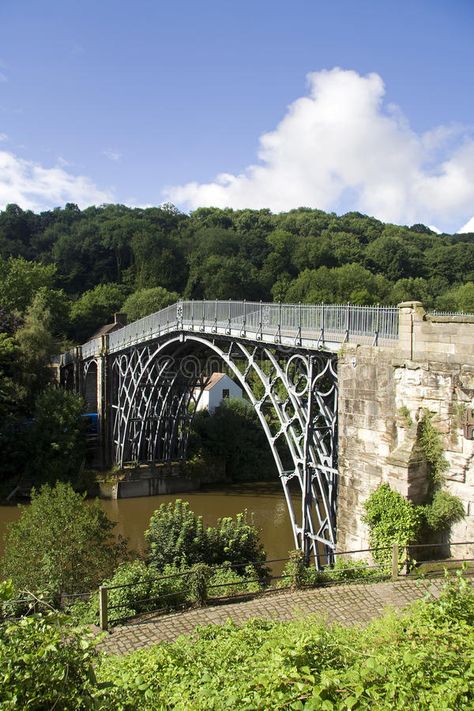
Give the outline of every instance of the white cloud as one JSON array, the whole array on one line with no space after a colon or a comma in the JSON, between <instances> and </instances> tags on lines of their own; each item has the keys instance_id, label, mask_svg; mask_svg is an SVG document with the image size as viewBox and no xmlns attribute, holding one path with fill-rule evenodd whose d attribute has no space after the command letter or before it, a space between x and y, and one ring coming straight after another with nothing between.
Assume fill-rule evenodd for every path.
<instances>
[{"instance_id":1,"label":"white cloud","mask_svg":"<svg viewBox=\"0 0 474 711\"><path fill-rule=\"evenodd\" d=\"M8 140L8 135L5 133L0 132L0 142L3 142Z\"/></svg>"},{"instance_id":2,"label":"white cloud","mask_svg":"<svg viewBox=\"0 0 474 711\"><path fill-rule=\"evenodd\" d=\"M102 155L103 155L108 159L115 162L119 162L121 160L122 156L120 152L108 149L102 151Z\"/></svg>"},{"instance_id":3,"label":"white cloud","mask_svg":"<svg viewBox=\"0 0 474 711\"><path fill-rule=\"evenodd\" d=\"M436 127L424 134L414 132L398 107L384 105L384 83L378 74L362 76L355 72L337 69L309 74L309 94L294 101L275 130L261 136L257 162L237 175L222 173L209 183L190 182L184 185L170 187L165 191L166 199L192 209L202 206L268 208L276 212L302 206L315 207L326 210L358 210L388 221L411 224L418 222L439 224L444 228L454 228L471 213L474 196L474 143L467 129L458 126Z\"/></svg>"},{"instance_id":4,"label":"white cloud","mask_svg":"<svg viewBox=\"0 0 474 711\"><path fill-rule=\"evenodd\" d=\"M58 156L57 161L56 161L58 166L62 168L74 166L72 165L74 164L63 157L62 156Z\"/></svg>"},{"instance_id":5,"label":"white cloud","mask_svg":"<svg viewBox=\"0 0 474 711\"><path fill-rule=\"evenodd\" d=\"M466 224L457 231L459 234L464 233L474 233L474 217L472 217Z\"/></svg>"},{"instance_id":6,"label":"white cloud","mask_svg":"<svg viewBox=\"0 0 474 711\"><path fill-rule=\"evenodd\" d=\"M113 201L113 196L110 192L99 190L88 177L73 175L58 165L51 168L46 168L33 162L22 159L12 153L0 150L0 209L4 208L8 203L15 203L24 209L31 209L37 211L63 205L67 202L75 202L81 207Z\"/></svg>"}]
</instances>

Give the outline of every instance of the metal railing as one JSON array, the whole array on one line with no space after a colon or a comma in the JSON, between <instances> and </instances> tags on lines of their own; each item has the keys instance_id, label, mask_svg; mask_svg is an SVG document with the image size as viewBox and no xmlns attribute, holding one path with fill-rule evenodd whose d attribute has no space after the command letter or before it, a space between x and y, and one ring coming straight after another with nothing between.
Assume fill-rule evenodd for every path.
<instances>
[{"instance_id":1,"label":"metal railing","mask_svg":"<svg viewBox=\"0 0 474 711\"><path fill-rule=\"evenodd\" d=\"M441 550L456 546L473 546L473 541L459 543L425 544L402 546L395 544L383 547L336 552L336 564L329 564L320 571L304 565L303 558L288 557L255 563L242 563L226 566L226 570L236 573L254 568L255 576L232 580L228 582L212 582L212 574L218 566L210 567L210 575L200 599L190 596L191 582L195 572L193 568L157 578L156 583L171 583L172 590L152 597L143 597L143 581L121 585L109 586L104 585L99 588L99 626L106 631L110 624L123 623L148 614L154 617L174 611L187 609L192 605L208 603L217 604L291 588L327 587L332 585L366 583L413 578L440 577L446 569L451 573L462 569L463 565L474 562L473 557L442 558L436 557L422 562L415 560L414 552L425 550ZM130 608L130 601L112 603L108 593L129 588L136 588L140 591L132 606L141 610L131 617L127 612ZM474 575L474 566L465 571L465 575ZM282 565L293 561L292 571ZM381 553L382 558L375 562L376 555Z\"/></svg>"},{"instance_id":2,"label":"metal railing","mask_svg":"<svg viewBox=\"0 0 474 711\"><path fill-rule=\"evenodd\" d=\"M216 300L212 301L182 301L136 321L113 332L108 337L108 350L112 353L152 340L172 331L190 331L225 334L252 340L299 345L315 349L351 341L362 344L385 345L395 345L398 338L398 308L389 306L360 306L348 304L319 304L315 305ZM82 358L88 358L100 353L102 342L100 338L90 340L82 346Z\"/></svg>"},{"instance_id":3,"label":"metal railing","mask_svg":"<svg viewBox=\"0 0 474 711\"><path fill-rule=\"evenodd\" d=\"M157 616L205 603L220 604L286 589L322 587L344 584L370 583L390 580L394 581L421 578L429 579L462 570L465 576L474 576L474 558L464 555L450 556L450 549L456 548L458 552L467 546L474 546L474 541L399 545L335 552L336 564L328 560L322 570L305 566L302 553L296 552L289 557L221 566L203 566L208 569L208 577L197 595L192 589L193 576L202 575L202 565L165 575L157 575L153 582L154 593L150 595L143 594L148 580L139 579L131 583L115 585L102 585L99 590L97 621L104 631L111 625L142 619L148 615ZM52 603L26 592L21 598L0 602L0 623L19 620L25 616L53 610ZM75 601L92 601L97 593L87 592L76 594L62 594L59 608L67 613ZM237 575L231 580L213 580L213 574L222 569ZM120 592L129 589L135 592L124 601L120 601ZM118 601L113 597L118 590Z\"/></svg>"}]
</instances>

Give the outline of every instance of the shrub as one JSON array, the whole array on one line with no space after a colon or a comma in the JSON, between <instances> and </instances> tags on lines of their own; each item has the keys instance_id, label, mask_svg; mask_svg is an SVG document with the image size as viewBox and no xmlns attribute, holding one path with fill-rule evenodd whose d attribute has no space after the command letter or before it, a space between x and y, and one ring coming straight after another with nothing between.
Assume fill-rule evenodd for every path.
<instances>
[{"instance_id":1,"label":"shrub","mask_svg":"<svg viewBox=\"0 0 474 711\"><path fill-rule=\"evenodd\" d=\"M184 568L199 563L219 565L227 561L234 564L243 563L256 563L261 574L265 575L264 562L266 556L256 528L248 519L247 512L240 513L234 518L228 517L220 519L215 527L204 528L202 517L190 510L187 502L177 499L176 501L161 505L152 515L145 537L149 547L149 561L157 569L161 571L166 564Z\"/></svg>"},{"instance_id":2,"label":"shrub","mask_svg":"<svg viewBox=\"0 0 474 711\"><path fill-rule=\"evenodd\" d=\"M10 577L17 591L28 590L37 593L44 593L52 599L58 600L61 593L71 593L86 592L97 587L106 574L110 574L126 554L126 546L123 540L116 541L112 533L115 524L107 518L98 501L87 503L82 495L75 493L70 485L58 482L53 488L46 484L39 493L33 490L31 504L21 508L20 518L8 526L2 570L6 577Z\"/></svg>"},{"instance_id":3,"label":"shrub","mask_svg":"<svg viewBox=\"0 0 474 711\"><path fill-rule=\"evenodd\" d=\"M193 599L192 592L189 586L187 577L171 577L176 574L182 572L171 566L166 566L161 574L152 567L148 567L142 560L135 560L119 565L112 577L103 581L103 585L110 588L108 592L109 623L114 624L120 621L142 613L160 609L171 610ZM94 593L88 602L76 602L69 610L73 618L83 623L98 623L99 611L98 594Z\"/></svg>"},{"instance_id":4,"label":"shrub","mask_svg":"<svg viewBox=\"0 0 474 711\"><path fill-rule=\"evenodd\" d=\"M92 633L73 625L63 616L51 613L21 618L20 622L5 622L0 627L0 706L3 711L15 711L19 709L30 709L37 711L54 708L69 711L94 708L94 697L97 692L93 667L96 656Z\"/></svg>"},{"instance_id":5,"label":"shrub","mask_svg":"<svg viewBox=\"0 0 474 711\"><path fill-rule=\"evenodd\" d=\"M363 519L369 526L369 541L372 548L385 550L375 550L373 554L374 559L379 563L387 565L391 558L391 551L387 549L396 542L402 548L417 541L423 520L423 515L421 507L416 507L397 492L393 491L387 483L381 485L372 493L364 504L365 512Z\"/></svg>"},{"instance_id":6,"label":"shrub","mask_svg":"<svg viewBox=\"0 0 474 711\"><path fill-rule=\"evenodd\" d=\"M474 594L470 585L460 578L448 584L438 600L421 601L404 615L389 613L366 628L327 626L314 618L288 622L254 620L239 627L232 623L202 628L192 637L182 637L173 644L163 644L122 657L105 659L98 672L100 680L110 684L104 703L106 709L140 709L144 711L165 708L205 711L231 708L241 711L257 709L295 709L344 711L351 709L390 711L394 709L468 709L474 706L474 636L471 631L474 620Z\"/></svg>"},{"instance_id":7,"label":"shrub","mask_svg":"<svg viewBox=\"0 0 474 711\"><path fill-rule=\"evenodd\" d=\"M159 570L163 569L165 565L171 565L179 567L188 567L198 562L209 562L210 554L208 536L203 524L202 518L189 509L189 504L180 499L161 505L151 516L148 529L145 533L145 539L149 547L149 559L153 566Z\"/></svg>"},{"instance_id":8,"label":"shrub","mask_svg":"<svg viewBox=\"0 0 474 711\"><path fill-rule=\"evenodd\" d=\"M448 529L454 523L463 519L465 514L463 505L459 498L443 490L439 490L434 495L430 505L424 507L425 520L431 530L437 532Z\"/></svg>"}]
</instances>

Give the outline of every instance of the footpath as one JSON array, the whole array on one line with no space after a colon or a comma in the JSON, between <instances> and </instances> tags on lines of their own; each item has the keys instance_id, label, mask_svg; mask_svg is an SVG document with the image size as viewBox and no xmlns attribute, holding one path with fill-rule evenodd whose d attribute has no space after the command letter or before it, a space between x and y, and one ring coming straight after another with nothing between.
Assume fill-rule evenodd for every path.
<instances>
[{"instance_id":1,"label":"footpath","mask_svg":"<svg viewBox=\"0 0 474 711\"><path fill-rule=\"evenodd\" d=\"M444 583L443 578L427 580L402 580L394 582L337 585L303 590L270 592L249 600L221 603L165 615L149 615L135 619L126 624L112 628L98 648L109 654L123 654L162 642L172 642L182 634L192 634L197 626L212 624L223 624L229 619L240 625L253 618L273 619L282 621L312 616L328 622L346 625L364 625L390 607L401 610L414 601L428 595L437 597Z\"/></svg>"}]
</instances>

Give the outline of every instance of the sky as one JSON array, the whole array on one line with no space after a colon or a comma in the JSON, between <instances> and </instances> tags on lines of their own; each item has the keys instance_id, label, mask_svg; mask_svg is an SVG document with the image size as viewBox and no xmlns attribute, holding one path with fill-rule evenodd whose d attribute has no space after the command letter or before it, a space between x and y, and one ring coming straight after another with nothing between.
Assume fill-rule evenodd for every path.
<instances>
[{"instance_id":1,"label":"sky","mask_svg":"<svg viewBox=\"0 0 474 711\"><path fill-rule=\"evenodd\" d=\"M186 212L201 206L269 208L275 213L304 205L341 214L353 209L400 225L421 222L447 232L474 230L474 0L237 0L25 0L0 0L0 209L13 202L36 212L75 201L80 207L111 202L143 207L171 201Z\"/></svg>"}]
</instances>

